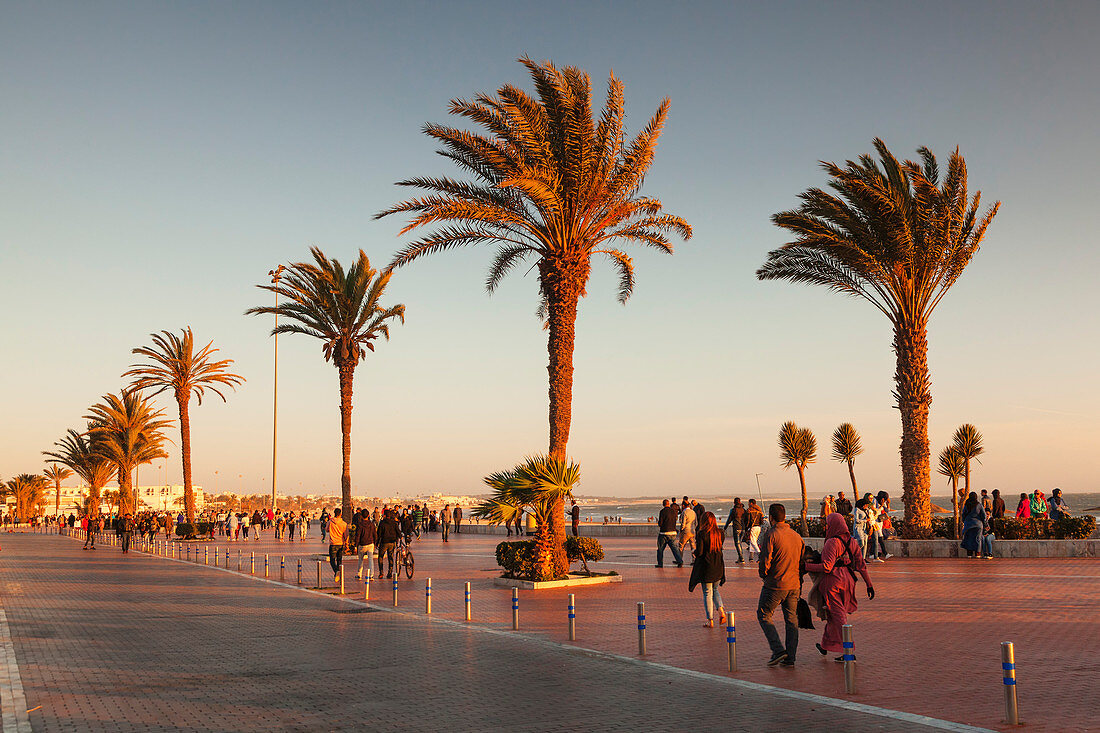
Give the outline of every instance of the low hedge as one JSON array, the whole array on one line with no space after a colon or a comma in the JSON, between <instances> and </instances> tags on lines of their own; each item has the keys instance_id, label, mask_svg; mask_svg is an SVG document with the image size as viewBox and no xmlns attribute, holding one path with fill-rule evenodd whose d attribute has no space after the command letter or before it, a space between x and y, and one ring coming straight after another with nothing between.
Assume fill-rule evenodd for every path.
<instances>
[{"instance_id":1,"label":"low hedge","mask_svg":"<svg viewBox=\"0 0 1100 733\"><path fill-rule=\"evenodd\" d=\"M536 540L522 540L520 541L506 541L498 544L495 551L497 563L504 571L505 577L531 579L536 574L534 569ZM605 556L602 546L594 537L566 537L565 548L568 561L572 563L584 560L594 562L602 560Z\"/></svg>"},{"instance_id":2,"label":"low hedge","mask_svg":"<svg viewBox=\"0 0 1100 733\"><path fill-rule=\"evenodd\" d=\"M1018 519L1014 517L999 518L991 521L995 539L1006 540L1037 539L1088 539L1096 529L1096 519L1091 516L1076 516L1057 520L1037 518ZM932 531L934 539L952 539L952 530L953 518L949 515L937 515L932 517ZM895 529L900 534L903 523L900 519L894 522Z\"/></svg>"},{"instance_id":3,"label":"low hedge","mask_svg":"<svg viewBox=\"0 0 1100 733\"><path fill-rule=\"evenodd\" d=\"M207 522L198 522L194 524L184 522L180 523L175 526L175 534L180 537L185 538L211 534L213 531L213 523Z\"/></svg>"}]
</instances>

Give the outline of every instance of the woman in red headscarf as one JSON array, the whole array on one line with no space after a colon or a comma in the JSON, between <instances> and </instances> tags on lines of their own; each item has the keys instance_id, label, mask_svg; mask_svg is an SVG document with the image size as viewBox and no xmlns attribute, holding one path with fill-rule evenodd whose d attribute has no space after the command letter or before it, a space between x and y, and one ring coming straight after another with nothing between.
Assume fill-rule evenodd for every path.
<instances>
[{"instance_id":1,"label":"woman in red headscarf","mask_svg":"<svg viewBox=\"0 0 1100 733\"><path fill-rule=\"evenodd\" d=\"M826 540L822 550L820 563L805 563L806 572L823 574L815 586L824 603L827 617L822 640L816 647L822 655L832 652L843 654L842 637L842 627L847 623L847 616L857 610L855 591L855 577L857 573L862 576L867 587L868 599L874 599L875 593L861 548L851 535L843 515L835 513L826 516ZM835 661L843 661L842 656L838 656Z\"/></svg>"}]
</instances>

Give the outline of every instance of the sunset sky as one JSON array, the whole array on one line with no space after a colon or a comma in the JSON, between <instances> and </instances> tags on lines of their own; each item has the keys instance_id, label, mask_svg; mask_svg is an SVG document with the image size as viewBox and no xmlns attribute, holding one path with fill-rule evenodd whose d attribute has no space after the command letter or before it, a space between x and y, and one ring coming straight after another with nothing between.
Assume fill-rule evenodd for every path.
<instances>
[{"instance_id":1,"label":"sunset sky","mask_svg":"<svg viewBox=\"0 0 1100 733\"><path fill-rule=\"evenodd\" d=\"M529 81L516 58L524 54L586 69L601 99L610 69L624 80L629 130L635 132L667 95L672 111L644 190L696 228L672 257L628 246L637 266L636 292L625 308L616 302L614 272L599 263L579 312L571 454L582 465L581 493L590 495L723 494L755 489L755 473L772 496L797 493L797 473L780 468L775 438L781 422L792 419L817 433L820 459L807 472L812 497L846 486L847 469L828 459L828 437L837 424L849 420L863 433L866 452L856 465L863 487L900 493L899 420L891 395L894 360L889 322L868 304L806 286L754 279L767 251L787 241L768 216L795 205L798 192L826 181L817 161L855 158L881 136L899 157L927 144L944 162L957 144L968 161L971 189L1003 204L979 254L935 313L930 330L932 460L961 422L976 423L988 448L974 474L977 486L1014 492L1059 486L1068 493L1098 491L1100 260L1094 219L1100 152L1100 6L1095 3L287 3L5 3L0 11L0 304L0 477L42 470L42 455L102 394L122 387L121 374L152 331L191 327L202 344L211 339L249 381L223 404L215 398L192 410L194 480L209 490L270 492L272 365L271 319L242 315L269 297L255 287L275 265L305 259L311 244L346 262L361 248L380 266L401 246L398 217L376 222L371 216L408 194L392 184L412 175L459 175L419 130L425 122L448 122L447 101ZM516 272L492 298L483 289L492 251L473 248L421 260L395 273L388 298L407 306L407 323L359 367L355 382L353 493L481 492L481 477L547 447L546 335L536 317L537 273ZM337 374L311 338L280 337L280 493L338 492L340 468ZM180 482L179 452L172 446L169 480Z\"/></svg>"}]
</instances>

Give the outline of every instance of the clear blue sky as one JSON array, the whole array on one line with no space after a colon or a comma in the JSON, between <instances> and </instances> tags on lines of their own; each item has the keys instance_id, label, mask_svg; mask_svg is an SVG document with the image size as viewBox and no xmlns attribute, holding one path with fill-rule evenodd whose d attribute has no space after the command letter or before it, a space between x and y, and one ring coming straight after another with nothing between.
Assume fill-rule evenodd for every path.
<instances>
[{"instance_id":1,"label":"clear blue sky","mask_svg":"<svg viewBox=\"0 0 1100 733\"><path fill-rule=\"evenodd\" d=\"M969 162L971 187L1004 204L981 252L936 313L931 326L932 447L937 453L960 422L974 422L986 434L976 485L1013 491L1060 485L1067 492L1097 490L1099 263L1093 214L1100 149L1100 7L1096 3L6 3L0 8L0 477L42 468L41 454L103 393L119 388L131 349L147 340L149 332L191 325L201 340L213 339L249 382L224 405L213 400L193 410L195 480L209 489L270 490L271 323L241 315L267 295L254 288L279 263L303 259L310 244L348 260L360 246L376 263L387 263L399 244L397 220L371 221L404 193L392 183L411 175L456 173L419 131L426 121L445 121L447 100L526 80L518 55L587 69L599 91L613 68L626 84L628 124L635 131L667 95L672 113L644 190L695 225L695 237L672 257L636 250L637 288L626 308L617 304L611 270L599 268L580 307L571 452L583 467L583 494L728 493L751 488L759 471L767 493L797 492L797 475L779 468L774 436L786 418L813 428L822 444L821 458L807 473L812 495L843 488L847 474L823 450L834 426L850 420L863 432L867 451L856 467L866 488L899 491L897 410L893 409L889 323L867 304L799 285L758 282L753 278L767 251L785 241L770 215L824 179L817 161L851 158L881 135L899 156L927 144L943 159L957 144ZM356 494L480 491L480 477L546 447L546 337L535 317L536 279L516 273L490 298L482 287L490 253L473 249L413 264L396 275L391 299L406 303L409 321L357 370L353 473ZM280 339L280 489L292 493L339 489L339 426L335 369L323 361L318 344L301 336ZM169 478L180 481L178 454L172 451Z\"/></svg>"}]
</instances>

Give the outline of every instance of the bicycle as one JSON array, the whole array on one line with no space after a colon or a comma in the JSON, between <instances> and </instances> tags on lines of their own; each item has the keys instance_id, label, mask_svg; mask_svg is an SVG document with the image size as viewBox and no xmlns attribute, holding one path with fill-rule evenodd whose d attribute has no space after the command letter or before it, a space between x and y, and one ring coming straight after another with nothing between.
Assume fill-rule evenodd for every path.
<instances>
[{"instance_id":1,"label":"bicycle","mask_svg":"<svg viewBox=\"0 0 1100 733\"><path fill-rule=\"evenodd\" d=\"M403 568L407 578L412 579L414 572L414 559L413 554L408 544L399 536L394 558L397 576L401 573L402 568Z\"/></svg>"}]
</instances>

